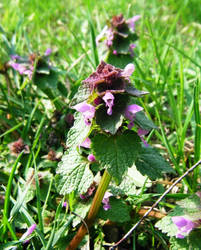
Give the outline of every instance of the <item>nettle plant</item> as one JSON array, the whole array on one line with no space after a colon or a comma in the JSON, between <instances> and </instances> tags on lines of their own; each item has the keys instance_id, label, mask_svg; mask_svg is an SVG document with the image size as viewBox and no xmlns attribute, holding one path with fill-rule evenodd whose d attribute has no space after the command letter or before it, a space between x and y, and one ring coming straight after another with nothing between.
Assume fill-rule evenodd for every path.
<instances>
[{"instance_id":1,"label":"nettle plant","mask_svg":"<svg viewBox=\"0 0 201 250\"><path fill-rule=\"evenodd\" d=\"M97 175L102 176L98 188L94 197L87 217L85 220L88 226L91 226L101 206L103 206L102 217L106 219L107 213L111 215L110 211L113 211L113 219L124 223L125 216L124 212L127 207L125 203L118 203L122 194L123 196L127 195L129 180L134 185L136 184L129 178L128 173L134 173L146 176L150 179L160 178L163 173L173 171L170 166L158 152L145 141L144 136L148 134L152 129L157 129L153 122L147 118L137 99L148 93L136 89L132 84L130 78L134 70L134 64L128 64L124 69L120 69L113 66L102 61L95 71L86 79L83 82L71 103L72 108L76 110L74 126L69 130L66 143L67 149L58 167L56 180L60 194L79 200L92 197L97 185ZM69 250L78 245L82 237L86 232L86 228L83 224L70 245ZM120 211L118 215L114 216L116 211ZM118 199L114 197L117 195L118 189ZM129 220L129 213L126 219ZM119 204L117 205L114 200Z\"/></svg>"},{"instance_id":2,"label":"nettle plant","mask_svg":"<svg viewBox=\"0 0 201 250\"><path fill-rule=\"evenodd\" d=\"M134 51L136 47L136 42L138 38L135 29L135 23L140 19L140 15L136 15L126 20L122 14L117 15L112 17L112 18L97 37L96 39L96 43L99 49L103 44L102 48L103 52L103 57L106 57L107 62L117 67L125 67L129 63L133 62L133 57L137 55Z\"/></svg>"}]
</instances>

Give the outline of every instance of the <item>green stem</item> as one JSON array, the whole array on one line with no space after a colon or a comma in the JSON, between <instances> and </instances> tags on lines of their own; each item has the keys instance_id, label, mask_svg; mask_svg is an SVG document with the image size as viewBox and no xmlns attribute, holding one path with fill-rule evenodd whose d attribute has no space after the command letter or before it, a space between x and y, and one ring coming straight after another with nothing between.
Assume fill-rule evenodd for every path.
<instances>
[{"instance_id":1,"label":"green stem","mask_svg":"<svg viewBox=\"0 0 201 250\"><path fill-rule=\"evenodd\" d=\"M99 185L95 195L91 206L86 220L85 221L88 227L92 226L100 207L105 193L107 189L111 179L111 176L106 169L102 177ZM87 230L86 225L82 224L77 233L72 240L66 250L71 250L76 249L87 232Z\"/></svg>"}]
</instances>

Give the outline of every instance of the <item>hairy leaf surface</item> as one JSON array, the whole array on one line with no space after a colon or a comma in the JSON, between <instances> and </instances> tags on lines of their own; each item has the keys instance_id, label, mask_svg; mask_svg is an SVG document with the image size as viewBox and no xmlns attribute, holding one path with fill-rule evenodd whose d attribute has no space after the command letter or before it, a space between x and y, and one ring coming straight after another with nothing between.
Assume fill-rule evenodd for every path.
<instances>
[{"instance_id":1,"label":"hairy leaf surface","mask_svg":"<svg viewBox=\"0 0 201 250\"><path fill-rule=\"evenodd\" d=\"M101 134L96 135L92 140L92 149L95 156L102 166L107 169L111 176L120 182L124 174L128 168L132 166L136 159L141 146L139 142L139 138L135 132L131 131L127 131L122 134L108 137L107 135Z\"/></svg>"}]
</instances>

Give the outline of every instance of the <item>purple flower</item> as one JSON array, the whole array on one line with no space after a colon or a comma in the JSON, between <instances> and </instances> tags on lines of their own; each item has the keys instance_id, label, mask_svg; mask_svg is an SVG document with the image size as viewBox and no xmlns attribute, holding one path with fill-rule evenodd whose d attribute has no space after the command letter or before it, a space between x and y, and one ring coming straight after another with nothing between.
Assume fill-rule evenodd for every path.
<instances>
[{"instance_id":1,"label":"purple flower","mask_svg":"<svg viewBox=\"0 0 201 250\"><path fill-rule=\"evenodd\" d=\"M134 124L133 123L134 117L135 119L135 114L138 112L143 110L143 108L135 104L131 104L133 105L128 105L125 111L125 117L130 120L130 124L129 122L128 127L130 129L132 128Z\"/></svg>"},{"instance_id":2,"label":"purple flower","mask_svg":"<svg viewBox=\"0 0 201 250\"><path fill-rule=\"evenodd\" d=\"M126 66L121 74L122 77L126 78L126 80L130 81L130 79L129 79L133 72L134 72L135 68L134 64L131 63Z\"/></svg>"},{"instance_id":3,"label":"purple flower","mask_svg":"<svg viewBox=\"0 0 201 250\"><path fill-rule=\"evenodd\" d=\"M117 52L117 50L113 50L113 54L115 55L119 54Z\"/></svg>"},{"instance_id":4,"label":"purple flower","mask_svg":"<svg viewBox=\"0 0 201 250\"><path fill-rule=\"evenodd\" d=\"M111 207L111 205L109 203L109 197L113 196L110 192L106 191L104 196L102 202L104 205L103 204L103 209L106 211L110 209Z\"/></svg>"},{"instance_id":5,"label":"purple flower","mask_svg":"<svg viewBox=\"0 0 201 250\"><path fill-rule=\"evenodd\" d=\"M45 56L49 56L52 52L51 48L47 48L45 52Z\"/></svg>"},{"instance_id":6,"label":"purple flower","mask_svg":"<svg viewBox=\"0 0 201 250\"><path fill-rule=\"evenodd\" d=\"M107 92L106 93L103 97L102 99L103 99L106 104L106 107L108 107L107 113L108 115L112 115L112 108L114 104L114 97L109 91Z\"/></svg>"},{"instance_id":7,"label":"purple flower","mask_svg":"<svg viewBox=\"0 0 201 250\"><path fill-rule=\"evenodd\" d=\"M86 196L82 194L80 194L80 198L83 200L86 199Z\"/></svg>"},{"instance_id":8,"label":"purple flower","mask_svg":"<svg viewBox=\"0 0 201 250\"><path fill-rule=\"evenodd\" d=\"M84 121L87 126L90 126L91 124L91 122L95 114L95 107L91 105L86 103L87 102L84 102L80 103L74 106L74 109L82 113L84 117Z\"/></svg>"},{"instance_id":9,"label":"purple flower","mask_svg":"<svg viewBox=\"0 0 201 250\"><path fill-rule=\"evenodd\" d=\"M192 221L181 216L176 216L172 217L172 219L173 223L177 226L178 230L178 232L176 236L178 238L183 238L192 231L192 229L196 227L197 226L196 223L192 222Z\"/></svg>"},{"instance_id":10,"label":"purple flower","mask_svg":"<svg viewBox=\"0 0 201 250\"><path fill-rule=\"evenodd\" d=\"M93 154L89 154L87 158L90 162L94 162L96 160L94 155Z\"/></svg>"},{"instance_id":11,"label":"purple flower","mask_svg":"<svg viewBox=\"0 0 201 250\"><path fill-rule=\"evenodd\" d=\"M106 34L107 40L106 41L106 45L109 47L111 47L113 43L114 35L112 29L108 29L110 30L107 30Z\"/></svg>"},{"instance_id":12,"label":"purple flower","mask_svg":"<svg viewBox=\"0 0 201 250\"><path fill-rule=\"evenodd\" d=\"M91 142L90 138L87 137L81 144L80 146L86 148L90 148Z\"/></svg>"},{"instance_id":13,"label":"purple flower","mask_svg":"<svg viewBox=\"0 0 201 250\"><path fill-rule=\"evenodd\" d=\"M67 202L63 202L63 207L66 207L67 206Z\"/></svg>"},{"instance_id":14,"label":"purple flower","mask_svg":"<svg viewBox=\"0 0 201 250\"><path fill-rule=\"evenodd\" d=\"M33 233L33 232L36 228L36 224L34 224L30 226L27 230L22 236L20 239L22 241L26 239L29 235Z\"/></svg>"},{"instance_id":15,"label":"purple flower","mask_svg":"<svg viewBox=\"0 0 201 250\"><path fill-rule=\"evenodd\" d=\"M17 55L11 55L11 59L13 60L20 59L22 58L20 56L16 54Z\"/></svg>"},{"instance_id":16,"label":"purple flower","mask_svg":"<svg viewBox=\"0 0 201 250\"><path fill-rule=\"evenodd\" d=\"M137 16L134 16L131 18L127 20L127 23L130 29L134 32L135 30L135 22L139 20L141 17L140 15L135 15Z\"/></svg>"},{"instance_id":17,"label":"purple flower","mask_svg":"<svg viewBox=\"0 0 201 250\"><path fill-rule=\"evenodd\" d=\"M134 57L134 52L133 51L135 47L136 49L136 44L130 44L129 49L129 50L131 57Z\"/></svg>"},{"instance_id":18,"label":"purple flower","mask_svg":"<svg viewBox=\"0 0 201 250\"><path fill-rule=\"evenodd\" d=\"M33 70L32 67L29 68L22 64L18 63L17 63L13 62L15 63L10 63L10 65L13 69L17 71L22 75L28 75L29 79L33 78L32 77Z\"/></svg>"},{"instance_id":19,"label":"purple flower","mask_svg":"<svg viewBox=\"0 0 201 250\"><path fill-rule=\"evenodd\" d=\"M149 145L143 137L143 135L146 135L149 131L141 129L140 127L138 130L138 134L143 143L144 143L145 147L148 147Z\"/></svg>"}]
</instances>

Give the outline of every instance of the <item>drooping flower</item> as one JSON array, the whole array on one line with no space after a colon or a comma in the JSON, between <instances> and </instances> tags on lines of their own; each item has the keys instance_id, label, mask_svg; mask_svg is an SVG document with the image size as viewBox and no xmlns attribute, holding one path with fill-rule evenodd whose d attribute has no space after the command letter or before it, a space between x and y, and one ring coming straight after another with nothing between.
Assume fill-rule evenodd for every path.
<instances>
[{"instance_id":1,"label":"drooping flower","mask_svg":"<svg viewBox=\"0 0 201 250\"><path fill-rule=\"evenodd\" d=\"M110 209L111 207L110 202L109 204L109 199L112 195L113 197L113 194L107 191L106 191L104 196L102 202L104 205L103 204L103 209L106 211Z\"/></svg>"},{"instance_id":2,"label":"drooping flower","mask_svg":"<svg viewBox=\"0 0 201 250\"><path fill-rule=\"evenodd\" d=\"M86 148L90 148L91 144L91 142L90 138L87 137L81 144L80 146Z\"/></svg>"},{"instance_id":3,"label":"drooping flower","mask_svg":"<svg viewBox=\"0 0 201 250\"><path fill-rule=\"evenodd\" d=\"M139 20L141 17L140 15L135 15L137 16L134 16L126 21L130 29L134 32L135 30L135 22Z\"/></svg>"},{"instance_id":4,"label":"drooping flower","mask_svg":"<svg viewBox=\"0 0 201 250\"><path fill-rule=\"evenodd\" d=\"M138 134L143 143L144 143L145 147L148 147L149 145L143 137L145 135L149 133L149 131L141 129L140 127L138 130Z\"/></svg>"},{"instance_id":5,"label":"drooping flower","mask_svg":"<svg viewBox=\"0 0 201 250\"><path fill-rule=\"evenodd\" d=\"M178 230L176 237L179 238L183 238L189 234L192 230L194 228L198 225L197 224L190 220L181 216L175 216L171 218L174 224L177 226Z\"/></svg>"},{"instance_id":6,"label":"drooping flower","mask_svg":"<svg viewBox=\"0 0 201 250\"><path fill-rule=\"evenodd\" d=\"M95 114L95 107L85 102L81 102L83 103L80 103L74 106L73 108L79 112L81 112L83 115L85 124L88 126L90 126L93 118Z\"/></svg>"},{"instance_id":7,"label":"drooping flower","mask_svg":"<svg viewBox=\"0 0 201 250\"><path fill-rule=\"evenodd\" d=\"M125 117L130 120L130 124L129 122L128 127L130 129L132 128L134 124L133 123L134 117L135 119L135 114L138 112L143 110L143 108L138 105L134 104L130 105L129 104L126 108L125 113Z\"/></svg>"},{"instance_id":8,"label":"drooping flower","mask_svg":"<svg viewBox=\"0 0 201 250\"><path fill-rule=\"evenodd\" d=\"M128 81L130 81L129 77L131 76L135 69L135 68L134 64L131 63L126 66L121 74L122 78L123 77Z\"/></svg>"},{"instance_id":9,"label":"drooping flower","mask_svg":"<svg viewBox=\"0 0 201 250\"><path fill-rule=\"evenodd\" d=\"M108 115L112 115L112 108L114 104L114 97L108 90L105 95L104 95L102 99L103 99L106 104L106 107L108 107L107 112Z\"/></svg>"},{"instance_id":10,"label":"drooping flower","mask_svg":"<svg viewBox=\"0 0 201 250\"><path fill-rule=\"evenodd\" d=\"M87 158L90 162L94 162L96 160L94 155L93 154L89 154Z\"/></svg>"}]
</instances>

